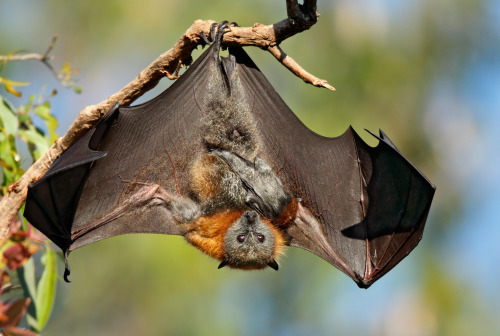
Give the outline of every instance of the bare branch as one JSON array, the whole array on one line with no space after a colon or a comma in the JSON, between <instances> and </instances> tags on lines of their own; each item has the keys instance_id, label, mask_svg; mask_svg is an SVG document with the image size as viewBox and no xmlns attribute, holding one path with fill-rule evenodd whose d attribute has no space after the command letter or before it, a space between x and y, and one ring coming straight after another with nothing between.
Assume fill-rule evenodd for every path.
<instances>
[{"instance_id":1,"label":"bare branch","mask_svg":"<svg viewBox=\"0 0 500 336\"><path fill-rule=\"evenodd\" d=\"M317 12L317 7L316 0L304 0L304 7L305 7L307 12L311 15L316 15L317 18L319 15Z\"/></svg>"},{"instance_id":2,"label":"bare branch","mask_svg":"<svg viewBox=\"0 0 500 336\"><path fill-rule=\"evenodd\" d=\"M51 43L44 54L43 58L45 59L43 60L47 59L48 56L54 47L57 40L58 35L57 34L53 36Z\"/></svg>"},{"instance_id":3,"label":"bare branch","mask_svg":"<svg viewBox=\"0 0 500 336\"><path fill-rule=\"evenodd\" d=\"M300 10L299 4L297 0L288 0L287 2L286 0L287 6L287 13L288 17L293 18L299 18L301 13Z\"/></svg>"},{"instance_id":4,"label":"bare branch","mask_svg":"<svg viewBox=\"0 0 500 336\"><path fill-rule=\"evenodd\" d=\"M318 87L323 87L333 91L337 90L332 86L325 80L318 78L304 70L298 63L290 57L278 46L268 48L268 51L279 61L293 73L304 80L304 82L311 84Z\"/></svg>"},{"instance_id":5,"label":"bare branch","mask_svg":"<svg viewBox=\"0 0 500 336\"><path fill-rule=\"evenodd\" d=\"M43 55L36 53L32 53L21 55L8 55L6 56L0 55L0 62L19 61L34 60L42 62L51 72L56 78L59 81L64 85L66 85L64 82L62 77L57 72L53 67L50 62L56 58L53 56L48 56L54 47L57 40L57 35L54 35L50 44L46 51Z\"/></svg>"},{"instance_id":6,"label":"bare branch","mask_svg":"<svg viewBox=\"0 0 500 336\"><path fill-rule=\"evenodd\" d=\"M41 177L56 158L95 124L116 102L120 101L122 105L129 105L143 94L152 88L164 77L175 78L180 67L191 63L191 53L198 45L203 44L202 33L207 36L214 21L208 21L196 20L180 38L172 48L159 57L140 73L138 77L128 84L121 90L99 104L85 107L80 113L66 134L57 140L53 146L38 160L34 163L18 181L9 188L9 192L0 202L0 238L5 237L8 231L10 220L25 201L28 185ZM233 27L223 36L223 44L227 46L256 46L269 51L284 65L294 73L308 83L334 90L326 81L319 79L308 73L278 47L283 40L308 29L315 24L319 15L316 11L316 0L305 0L303 5L299 5L296 0L286 0L289 17L272 25L255 24L251 27ZM42 58L48 61L48 55L52 49L55 39Z\"/></svg>"},{"instance_id":7,"label":"bare branch","mask_svg":"<svg viewBox=\"0 0 500 336\"><path fill-rule=\"evenodd\" d=\"M17 61L35 60L39 61L50 60L54 60L54 56L47 57L43 55L36 53L29 53L31 54L18 55L14 55L8 56L0 55L0 62Z\"/></svg>"}]
</instances>

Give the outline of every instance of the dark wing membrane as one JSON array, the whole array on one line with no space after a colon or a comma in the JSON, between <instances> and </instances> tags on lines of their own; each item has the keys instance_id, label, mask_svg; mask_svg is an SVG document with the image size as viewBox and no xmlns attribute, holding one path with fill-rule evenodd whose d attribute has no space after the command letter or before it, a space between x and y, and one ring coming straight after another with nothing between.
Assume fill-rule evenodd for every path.
<instances>
[{"instance_id":1,"label":"dark wing membrane","mask_svg":"<svg viewBox=\"0 0 500 336\"><path fill-rule=\"evenodd\" d=\"M311 131L296 117L247 55L240 47L229 50L236 58L237 67L233 73L238 75L247 96L263 140L261 155L278 174L286 189L299 198L320 225L311 222L308 228L293 224L288 231L290 238L289 244L306 249L320 256L347 274L361 286L366 287L393 267L413 249L419 241L435 188L404 158L383 134L378 147L372 148L365 144L351 127L338 138L325 138Z\"/></svg>"},{"instance_id":2,"label":"dark wing membrane","mask_svg":"<svg viewBox=\"0 0 500 336\"><path fill-rule=\"evenodd\" d=\"M183 195L188 187L182 184L188 171L189 158L202 148L196 129L206 89L206 81L210 75L213 50L212 46L168 89L152 100L137 106L119 108L105 136L97 128L91 131L60 156L45 176L30 188L25 216L39 229L64 250L73 250L84 245L119 234L146 232L181 234L179 227L174 224L171 214L159 207L150 207L122 217L113 221L113 225L103 225L75 239L75 232L85 231L88 226L109 214L129 198L132 193L145 184L157 184L176 195ZM92 145L99 148L99 153L89 149ZM93 133L100 133L98 139L93 138Z\"/></svg>"},{"instance_id":3,"label":"dark wing membrane","mask_svg":"<svg viewBox=\"0 0 500 336\"><path fill-rule=\"evenodd\" d=\"M62 249L66 250L71 243L71 225L83 186L92 162L105 156L107 152L97 151L98 144L117 115L118 106L116 104L101 121L78 141L66 150L61 157L57 158L44 176L30 185L28 191L24 215L30 222Z\"/></svg>"},{"instance_id":4,"label":"dark wing membrane","mask_svg":"<svg viewBox=\"0 0 500 336\"><path fill-rule=\"evenodd\" d=\"M91 223L102 218L124 203L133 193L146 184L156 184L174 195L187 197L189 168L193 160L204 148L197 131L199 121L203 113L202 109L208 80L212 73L214 63L213 54L218 51L212 46L198 58L194 64L171 86L157 97L143 104L134 107L120 108L120 114L101 144L101 149L110 152L105 158L97 161L91 171L84 187L73 225L73 232L81 230ZM172 214L163 207L158 206L139 209L113 221L113 225L104 225L77 239L71 246L71 250L96 241L117 235L129 233L150 233L183 234L182 228L173 221Z\"/></svg>"},{"instance_id":5,"label":"dark wing membrane","mask_svg":"<svg viewBox=\"0 0 500 336\"><path fill-rule=\"evenodd\" d=\"M367 287L386 273L411 252L421 239L425 223L435 190L435 188L418 169L411 164L398 150L385 134L381 130L379 138L379 145L375 148L368 148L373 167L371 176L367 181L368 203L367 214L363 221L343 230L342 233L347 237L365 241L369 253L366 262L365 274L360 285Z\"/></svg>"}]
</instances>

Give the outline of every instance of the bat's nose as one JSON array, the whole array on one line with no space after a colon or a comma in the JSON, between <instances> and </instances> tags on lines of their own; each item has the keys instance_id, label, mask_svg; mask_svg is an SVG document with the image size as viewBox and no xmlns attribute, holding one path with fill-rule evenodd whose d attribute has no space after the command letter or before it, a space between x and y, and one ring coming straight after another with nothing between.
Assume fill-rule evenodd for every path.
<instances>
[{"instance_id":1,"label":"bat's nose","mask_svg":"<svg viewBox=\"0 0 500 336\"><path fill-rule=\"evenodd\" d=\"M248 222L249 223L251 224L256 222L258 215L256 211L246 211L244 214L244 215Z\"/></svg>"}]
</instances>

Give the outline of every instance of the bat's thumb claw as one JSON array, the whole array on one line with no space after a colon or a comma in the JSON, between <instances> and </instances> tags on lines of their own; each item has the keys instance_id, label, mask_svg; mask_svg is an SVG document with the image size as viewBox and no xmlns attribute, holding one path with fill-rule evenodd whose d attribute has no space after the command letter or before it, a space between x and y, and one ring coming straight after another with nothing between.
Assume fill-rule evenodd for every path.
<instances>
[{"instance_id":1,"label":"bat's thumb claw","mask_svg":"<svg viewBox=\"0 0 500 336\"><path fill-rule=\"evenodd\" d=\"M65 282L69 283L71 282L68 277L69 277L70 273L70 269L68 260L69 250L65 250L64 255L65 269L63 277Z\"/></svg>"},{"instance_id":2,"label":"bat's thumb claw","mask_svg":"<svg viewBox=\"0 0 500 336\"><path fill-rule=\"evenodd\" d=\"M68 277L69 277L70 273L70 269L69 268L65 268L64 274L63 278L64 276L64 281L68 283L70 283L71 282Z\"/></svg>"}]
</instances>

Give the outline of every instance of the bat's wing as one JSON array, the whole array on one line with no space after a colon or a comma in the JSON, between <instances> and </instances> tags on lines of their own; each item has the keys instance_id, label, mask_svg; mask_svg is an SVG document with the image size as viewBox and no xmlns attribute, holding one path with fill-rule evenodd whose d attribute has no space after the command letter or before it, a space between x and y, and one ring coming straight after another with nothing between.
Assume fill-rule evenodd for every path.
<instances>
[{"instance_id":1,"label":"bat's wing","mask_svg":"<svg viewBox=\"0 0 500 336\"><path fill-rule=\"evenodd\" d=\"M99 123L59 157L55 161L44 176L29 186L24 216L57 245L65 251L71 243L71 225L83 186L92 162L106 156L107 152L97 150L98 145L117 115L118 105L115 105Z\"/></svg>"},{"instance_id":2,"label":"bat's wing","mask_svg":"<svg viewBox=\"0 0 500 336\"><path fill-rule=\"evenodd\" d=\"M302 199L297 219L287 231L290 245L303 248L320 256L347 274L361 287L367 287L391 269L409 253L420 241L435 188L396 148L385 134L381 133L378 146L373 148L365 144L351 127L338 138L326 138L316 134L303 125L283 101L242 48L233 48L229 52L236 61L225 72L238 76L257 124L257 128L263 138L259 155L265 159L277 173L287 190L294 196Z\"/></svg>"},{"instance_id":3,"label":"bat's wing","mask_svg":"<svg viewBox=\"0 0 500 336\"><path fill-rule=\"evenodd\" d=\"M92 228L93 223L107 224L107 217L118 212L146 185L157 185L181 199L186 196L189 159L202 149L201 137L197 137L197 122L201 116L201 108L206 88L206 82L211 75L214 47L210 47L174 84L154 99L139 106L114 108L108 117L66 151L57 159L43 178L33 183L29 188L25 214L29 221L65 251L70 251L87 244L109 237L121 234L146 232L172 234L184 234L183 229L165 207L152 205L127 211L122 215L115 215L112 220L114 225L99 225Z\"/></svg>"}]
</instances>

